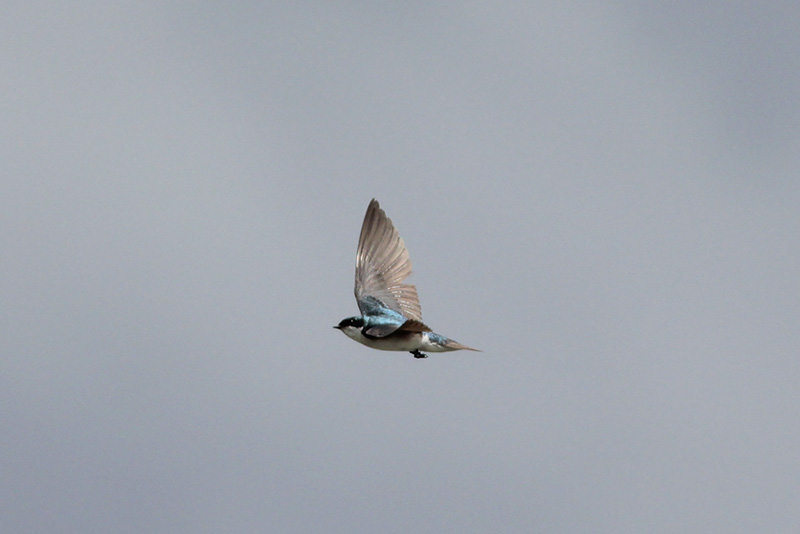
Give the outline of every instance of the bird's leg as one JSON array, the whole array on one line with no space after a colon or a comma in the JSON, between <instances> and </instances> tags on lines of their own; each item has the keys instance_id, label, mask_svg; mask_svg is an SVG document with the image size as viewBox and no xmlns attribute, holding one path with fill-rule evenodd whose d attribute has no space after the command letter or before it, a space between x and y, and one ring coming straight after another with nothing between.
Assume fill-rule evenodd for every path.
<instances>
[{"instance_id":1,"label":"bird's leg","mask_svg":"<svg viewBox=\"0 0 800 534\"><path fill-rule=\"evenodd\" d=\"M417 349L409 352L414 355L415 358L419 359L423 358L427 358L429 356L426 354L421 352Z\"/></svg>"}]
</instances>

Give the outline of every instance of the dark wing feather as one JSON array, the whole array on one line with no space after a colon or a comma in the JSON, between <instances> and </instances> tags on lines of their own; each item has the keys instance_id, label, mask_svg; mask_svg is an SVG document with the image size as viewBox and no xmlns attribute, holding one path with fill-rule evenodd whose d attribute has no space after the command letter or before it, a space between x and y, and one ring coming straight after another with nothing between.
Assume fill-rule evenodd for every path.
<instances>
[{"instance_id":1,"label":"dark wing feather","mask_svg":"<svg viewBox=\"0 0 800 534\"><path fill-rule=\"evenodd\" d=\"M398 329L399 331L418 332L431 332L431 330L428 326L421 322L416 320L409 319L402 325Z\"/></svg>"}]
</instances>

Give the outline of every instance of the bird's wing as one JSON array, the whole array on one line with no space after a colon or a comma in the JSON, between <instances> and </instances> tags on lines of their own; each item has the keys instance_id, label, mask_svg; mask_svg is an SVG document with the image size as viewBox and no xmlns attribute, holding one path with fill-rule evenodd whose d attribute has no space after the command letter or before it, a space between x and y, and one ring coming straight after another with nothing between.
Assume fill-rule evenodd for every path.
<instances>
[{"instance_id":1,"label":"bird's wing","mask_svg":"<svg viewBox=\"0 0 800 534\"><path fill-rule=\"evenodd\" d=\"M402 321L398 323L395 319L387 314L384 314L378 317L371 317L371 324L364 327L363 334L374 337L385 337L395 332L431 332L431 329L421 322L416 320L410 319Z\"/></svg>"},{"instance_id":2,"label":"bird's wing","mask_svg":"<svg viewBox=\"0 0 800 534\"><path fill-rule=\"evenodd\" d=\"M380 207L378 202L374 198L370 203L366 212L360 236L357 254L355 280L355 294L358 305L363 315L382 314L381 307L396 312L408 319L421 322L421 309L416 289L413 285L401 283L413 272L407 249L391 221Z\"/></svg>"}]
</instances>

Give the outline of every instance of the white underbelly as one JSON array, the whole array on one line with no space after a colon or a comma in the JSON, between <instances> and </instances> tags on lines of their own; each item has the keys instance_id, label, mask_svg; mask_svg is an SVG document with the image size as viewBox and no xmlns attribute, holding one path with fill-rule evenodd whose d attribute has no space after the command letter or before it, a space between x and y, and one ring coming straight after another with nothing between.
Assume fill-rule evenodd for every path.
<instances>
[{"instance_id":1,"label":"white underbelly","mask_svg":"<svg viewBox=\"0 0 800 534\"><path fill-rule=\"evenodd\" d=\"M418 350L422 347L421 336L417 335L400 336L390 336L387 338L371 338L363 336L359 331L357 337L354 337L355 340L364 345L378 350L393 351L409 351Z\"/></svg>"},{"instance_id":2,"label":"white underbelly","mask_svg":"<svg viewBox=\"0 0 800 534\"><path fill-rule=\"evenodd\" d=\"M392 351L409 351L419 350L431 352L443 352L453 350L431 342L427 333L410 332L403 335L393 335L383 338L372 338L363 336L359 330L356 330L351 333L345 332L348 336L362 344L371 348L379 350Z\"/></svg>"}]
</instances>

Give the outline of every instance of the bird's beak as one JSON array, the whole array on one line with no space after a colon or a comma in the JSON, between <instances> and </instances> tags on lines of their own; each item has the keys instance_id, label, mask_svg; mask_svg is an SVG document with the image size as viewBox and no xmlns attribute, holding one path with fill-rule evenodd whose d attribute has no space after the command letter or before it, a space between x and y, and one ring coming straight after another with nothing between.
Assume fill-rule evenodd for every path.
<instances>
[{"instance_id":1,"label":"bird's beak","mask_svg":"<svg viewBox=\"0 0 800 534\"><path fill-rule=\"evenodd\" d=\"M336 329L340 329L342 328L338 325L334 325L336 326L334 326L332 327Z\"/></svg>"}]
</instances>

